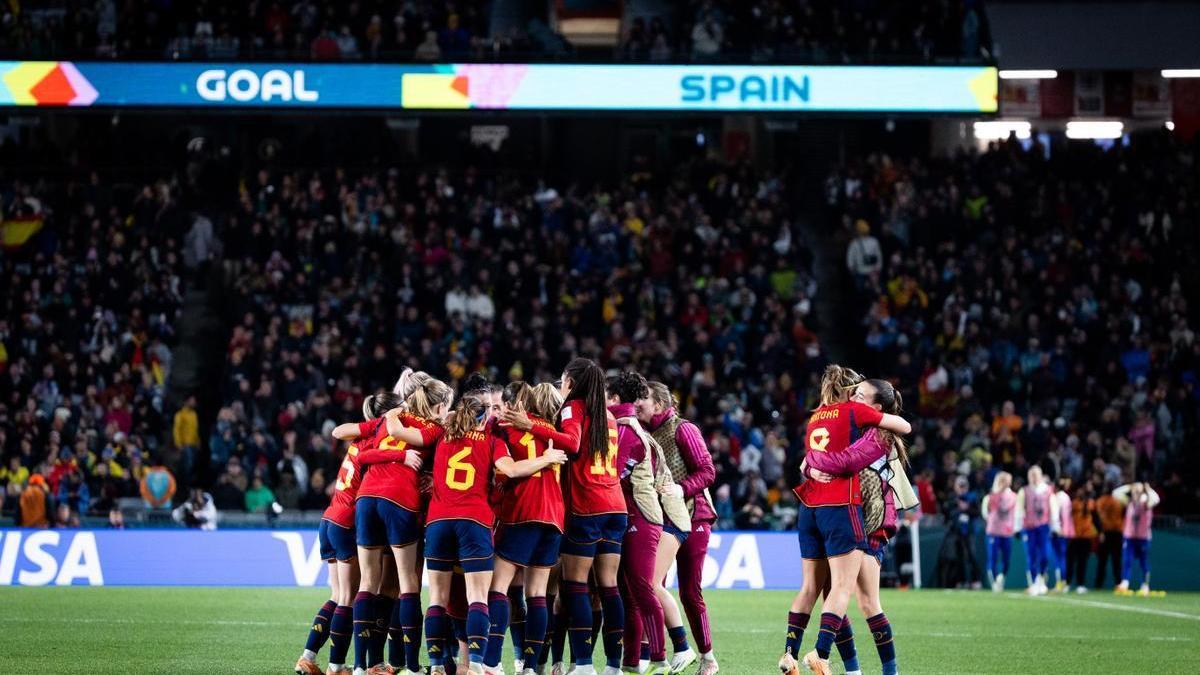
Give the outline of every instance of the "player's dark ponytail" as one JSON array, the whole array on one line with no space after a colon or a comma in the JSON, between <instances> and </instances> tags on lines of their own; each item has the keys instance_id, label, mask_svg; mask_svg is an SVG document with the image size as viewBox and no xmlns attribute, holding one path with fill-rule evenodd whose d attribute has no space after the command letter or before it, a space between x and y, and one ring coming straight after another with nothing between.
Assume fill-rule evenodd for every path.
<instances>
[{"instance_id":1,"label":"player's dark ponytail","mask_svg":"<svg viewBox=\"0 0 1200 675\"><path fill-rule=\"evenodd\" d=\"M895 415L901 415L903 403L901 394L889 381L880 379L870 379L865 381L876 390L873 403L879 405L882 412ZM895 449L898 456L905 466L909 464L905 443L902 437L889 431L885 431L879 430L890 447Z\"/></svg>"},{"instance_id":2,"label":"player's dark ponytail","mask_svg":"<svg viewBox=\"0 0 1200 675\"><path fill-rule=\"evenodd\" d=\"M479 393L490 394L494 387L488 380L486 376L479 372L473 372L465 378L461 386L461 391L460 396L464 396L474 393Z\"/></svg>"},{"instance_id":3,"label":"player's dark ponytail","mask_svg":"<svg viewBox=\"0 0 1200 675\"><path fill-rule=\"evenodd\" d=\"M589 359L578 357L569 362L564 371L564 375L572 380L571 390L565 399L566 401L579 400L583 402L588 422L588 436L585 440L588 444L590 456L594 459L604 456L608 449L608 433L604 375L599 366Z\"/></svg>"},{"instance_id":4,"label":"player's dark ponytail","mask_svg":"<svg viewBox=\"0 0 1200 675\"><path fill-rule=\"evenodd\" d=\"M475 391L460 398L454 409L447 418L445 425L444 439L453 440L464 437L468 433L476 429L486 418L487 405L479 391Z\"/></svg>"},{"instance_id":5,"label":"player's dark ponytail","mask_svg":"<svg viewBox=\"0 0 1200 675\"><path fill-rule=\"evenodd\" d=\"M364 419L371 420L378 418L388 411L399 406L403 403L401 397L392 392L388 391L367 396L364 400L362 410Z\"/></svg>"}]
</instances>

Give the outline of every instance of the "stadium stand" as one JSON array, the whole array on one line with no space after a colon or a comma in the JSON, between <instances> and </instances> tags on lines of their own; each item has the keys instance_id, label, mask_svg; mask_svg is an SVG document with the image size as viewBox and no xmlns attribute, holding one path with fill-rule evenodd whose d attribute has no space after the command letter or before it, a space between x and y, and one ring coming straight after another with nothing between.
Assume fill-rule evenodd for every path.
<instances>
[{"instance_id":1,"label":"stadium stand","mask_svg":"<svg viewBox=\"0 0 1200 675\"><path fill-rule=\"evenodd\" d=\"M1098 490L1135 478L1152 481L1171 494L1173 512L1189 512L1197 503L1183 476L1197 468L1184 445L1198 430L1200 347L1194 333L1200 278L1191 262L1197 255L1195 147L1157 132L1105 149L1089 143L1056 145L1051 152L1037 141L995 143L984 153L943 159L891 157L881 152L860 157L831 173L826 184L831 224L845 239L856 304L862 310L859 334L870 369L896 379L926 432L913 436L914 469L931 473L939 495L949 494L956 475L969 475L971 489L985 494L998 467L1023 477L1027 467L1039 463L1049 476L1092 482Z\"/></svg>"},{"instance_id":2,"label":"stadium stand","mask_svg":"<svg viewBox=\"0 0 1200 675\"><path fill-rule=\"evenodd\" d=\"M212 444L214 467L236 455L250 474L263 474L273 484L290 471L302 489L316 490L333 474L340 458L329 449L326 420L356 420L363 394L390 387L402 364L457 379L483 368L497 380L553 381L572 353L589 355L612 369L628 365L681 386L689 414L713 431L723 481L735 485L738 504L768 498L762 479L742 481L739 450L748 445L768 459L745 470L763 475L777 495L788 492L782 480L786 438L783 426L798 424L809 402L795 398L790 385L809 381L822 366L811 307L816 284L804 270L808 254L781 192L784 178L743 167L716 164L692 167L660 188L630 176L617 188L564 191L506 180L482 181L471 173L259 173L243 194L243 208L226 230L226 262L238 293L232 304L236 322L229 344L220 440Z\"/></svg>"},{"instance_id":3,"label":"stadium stand","mask_svg":"<svg viewBox=\"0 0 1200 675\"><path fill-rule=\"evenodd\" d=\"M182 244L187 223L175 200L176 186L165 180L138 186L109 184L94 173L70 179L7 182L0 190L7 248L19 245L22 237L29 240L20 251L0 253L0 275L6 282L0 325L0 443L3 453L4 510L15 508L16 498L33 473L45 477L51 496L76 512L105 511L120 499L138 496L140 481L162 451L167 422L163 389L171 368L175 321L182 303Z\"/></svg>"},{"instance_id":4,"label":"stadium stand","mask_svg":"<svg viewBox=\"0 0 1200 675\"><path fill-rule=\"evenodd\" d=\"M224 365L213 411L194 422L185 395L165 403L180 315L199 218L180 204L176 182L118 183L97 176L4 184L4 222L47 222L24 246L0 253L4 277L17 292L4 297L0 423L7 514L33 473L45 476L52 497L99 516L123 497L158 505L164 495L138 483L163 460L180 487L205 486L223 511L262 507L269 495L289 512L322 508L339 452L327 441L330 422L358 419L361 396L389 385L404 364L456 380L480 368L497 380L552 380L572 352L590 355L612 368L630 365L673 386L705 434L717 463L716 505L724 527L784 528L793 516L788 481L802 449L797 429L814 403L812 382L829 357L817 305L833 303L849 359L868 373L896 379L919 426L911 439L914 470L928 512L936 512L962 474L973 491L985 490L992 470L1040 464L1052 475L1105 483L1147 476L1161 488L1166 512L1187 513L1198 504L1183 439L1196 432L1200 344L1195 339L1196 248L1194 147L1151 133L1105 149L1092 144L997 144L985 152L940 159L869 154L850 159L829 174L822 193L830 230L859 251L846 262L846 283L817 289L811 261L819 252L805 227L796 176L710 160L681 165L670 177L633 172L611 187L560 185L471 169L247 170L212 216L224 258L212 277L225 283ZM201 440L190 462L181 447Z\"/></svg>"},{"instance_id":5,"label":"stadium stand","mask_svg":"<svg viewBox=\"0 0 1200 675\"><path fill-rule=\"evenodd\" d=\"M575 50L552 31L546 9L530 13L528 3L491 10L489 3L380 0L333 3L296 0L245 3L211 0L196 3L99 0L62 0L26 6L12 2L0 8L0 53L12 58L75 59L394 61L437 61L540 60L567 57L612 60L613 50ZM890 0L842 0L838 2L750 2L695 0L661 12L652 6L647 17L636 13L638 3L632 3L616 52L618 59L637 61L810 62L814 63L972 61L990 58L990 36L980 0L901 2ZM492 30L492 11L513 12L522 18Z\"/></svg>"}]
</instances>

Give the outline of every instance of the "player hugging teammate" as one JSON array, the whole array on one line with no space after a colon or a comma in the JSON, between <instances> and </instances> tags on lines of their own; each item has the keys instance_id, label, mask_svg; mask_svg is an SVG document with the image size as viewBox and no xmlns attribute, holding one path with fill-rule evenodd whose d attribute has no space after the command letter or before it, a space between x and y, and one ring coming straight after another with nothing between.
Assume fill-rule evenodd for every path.
<instances>
[{"instance_id":1,"label":"player hugging teammate","mask_svg":"<svg viewBox=\"0 0 1200 675\"><path fill-rule=\"evenodd\" d=\"M568 636L575 675L593 675L592 651L602 632L607 675L617 675L622 666L654 675L681 672L698 658L689 646L678 608L663 586L671 562L679 558L681 594L700 649L700 675L717 673L707 613L700 590L700 574L714 513L706 491L716 474L696 426L679 417L669 389L628 371L606 379L595 362L577 357L566 366L559 383L514 383L505 389L479 382L466 386L456 402L451 387L425 373L405 370L393 391L372 395L363 403L364 422L340 424L332 434L349 445L318 533L322 557L329 565L331 597L319 610L294 671L300 675L318 675L317 654L327 640L331 643L327 673L384 674L421 672L420 649L423 643L432 674L503 673L500 659L505 633L512 628L517 675L542 675L553 651L552 675L566 673L556 635ZM420 604L421 577L427 567L431 601L423 613ZM670 634L675 656L666 661L665 631Z\"/></svg>"}]
</instances>

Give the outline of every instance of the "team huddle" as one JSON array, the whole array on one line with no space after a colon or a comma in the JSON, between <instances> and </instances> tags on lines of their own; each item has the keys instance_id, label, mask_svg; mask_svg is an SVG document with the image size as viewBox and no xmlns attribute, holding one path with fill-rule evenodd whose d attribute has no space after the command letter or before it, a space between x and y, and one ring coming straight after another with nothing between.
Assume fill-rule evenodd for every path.
<instances>
[{"instance_id":1,"label":"team huddle","mask_svg":"<svg viewBox=\"0 0 1200 675\"><path fill-rule=\"evenodd\" d=\"M456 400L450 386L422 372L405 371L392 391L368 396L363 405L364 422L340 424L332 434L349 445L318 533L322 559L328 563L332 596L318 612L295 670L299 675L318 675L317 651L330 642L328 673L420 673L422 643L431 673L499 673L504 641L511 631L515 673L565 675L564 653L569 647L571 670L577 675L594 674L593 646L603 639L606 675L623 672L679 673L699 660L699 675L717 673L700 575L715 513L707 490L716 474L698 427L680 417L669 387L628 371L609 377L591 360L577 358L568 363L558 384L513 382L502 389L473 375ZM668 570L677 562L680 596L698 649L691 649L680 609L664 586ZM421 576L428 569L429 606L421 610ZM674 655L667 661L667 636Z\"/></svg>"},{"instance_id":2,"label":"team huddle","mask_svg":"<svg viewBox=\"0 0 1200 675\"><path fill-rule=\"evenodd\" d=\"M479 376L469 377L456 401L451 387L423 372L405 371L392 391L366 397L363 422L338 425L332 434L349 445L319 530L321 557L328 562L332 597L318 612L295 670L299 675L320 675L316 653L330 641L328 673L420 673L422 641L432 675L500 674L504 641L511 631L516 675L567 675L594 675L593 647L603 641L606 675L625 673L678 674L699 660L699 675L718 673L700 578L715 512L708 490L716 472L698 427L680 417L671 389L631 371L608 376L590 359L571 360L558 383L492 385ZM780 671L798 675L800 665L819 675L831 674L829 658L835 646L849 675L861 672L846 608L854 595L872 633L884 675L896 675L898 667L891 625L880 604L880 575L885 547L898 530L899 513L919 503L907 476L901 396L892 385L831 364L821 382L821 404L808 419L801 483L795 488L803 582L790 607ZM1002 585L1014 528L1024 525L1033 593L1045 588L1046 560L1065 560L1065 538L1049 522L1068 522L1072 508L1064 493L1055 494L1035 467L1026 488L1014 495L1003 472L987 502L990 567ZM1141 497L1135 485L1125 543L1136 545L1148 541L1148 517L1158 496ZM664 585L669 570L677 562L681 602L699 649L691 649L680 609ZM814 605L824 595L814 648L802 657L800 648ZM428 570L429 605L421 612L421 577ZM1127 547L1145 570L1149 570L1145 554Z\"/></svg>"}]
</instances>

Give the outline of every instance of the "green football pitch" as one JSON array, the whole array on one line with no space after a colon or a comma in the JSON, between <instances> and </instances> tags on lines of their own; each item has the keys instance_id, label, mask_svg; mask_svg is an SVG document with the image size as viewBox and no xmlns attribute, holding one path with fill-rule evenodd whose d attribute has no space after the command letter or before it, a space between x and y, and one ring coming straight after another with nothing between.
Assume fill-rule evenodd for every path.
<instances>
[{"instance_id":1,"label":"green football pitch","mask_svg":"<svg viewBox=\"0 0 1200 675\"><path fill-rule=\"evenodd\" d=\"M288 674L301 650L311 618L326 597L320 589L268 588L8 588L0 589L0 653L6 673L106 673ZM929 591L886 591L882 602L894 626L901 673L905 675L991 673L1200 673L1200 594L1171 594L1164 598L1115 597L1107 593L1029 598L1015 593ZM721 673L771 675L782 646L782 632L791 593L766 591L712 591L707 594ZM879 673L879 661L862 618L852 609L863 672ZM802 648L812 648L815 621ZM327 646L319 659L324 666Z\"/></svg>"}]
</instances>

